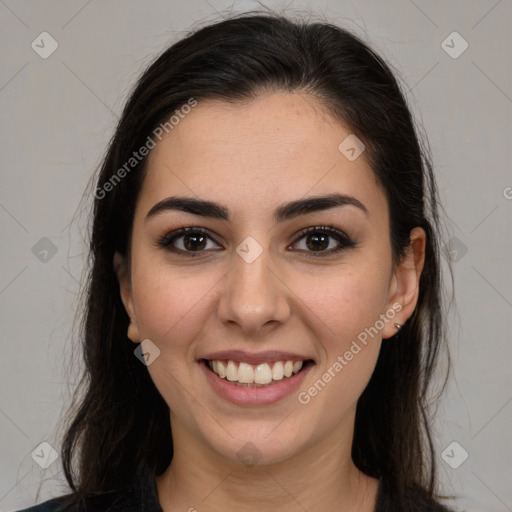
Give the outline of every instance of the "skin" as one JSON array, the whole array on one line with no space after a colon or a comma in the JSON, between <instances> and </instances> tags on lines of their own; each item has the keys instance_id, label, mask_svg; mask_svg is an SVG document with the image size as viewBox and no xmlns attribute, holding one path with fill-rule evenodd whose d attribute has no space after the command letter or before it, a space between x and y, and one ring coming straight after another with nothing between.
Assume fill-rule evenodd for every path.
<instances>
[{"instance_id":1,"label":"skin","mask_svg":"<svg viewBox=\"0 0 512 512\"><path fill-rule=\"evenodd\" d=\"M243 105L204 99L153 149L135 212L131 253L128 258L116 253L113 264L120 283L120 294L131 321L128 336L136 343L149 338L161 352L147 370L169 407L175 455L167 471L157 478L158 497L163 510L238 511L278 510L283 511L373 511L379 482L361 473L350 457L356 405L374 370L382 341L396 334L395 322L403 324L416 307L419 278L424 265L425 233L420 227L413 230L407 259L394 269L392 264L387 200L364 156L350 162L337 148L351 130L329 116L312 96L298 93L264 93ZM350 347L353 340L396 304L402 308L307 405L298 401L296 392L274 404L263 406L238 406L219 397L209 385L196 360L207 352L230 349L291 351L312 358L316 363L299 390L308 390ZM335 192L350 194L367 206L368 216L356 207L348 206L311 213L275 225L272 214L281 203ZM217 201L229 208L233 215L229 222L176 211L165 211L145 221L149 209L171 194ZM207 228L214 236L196 257L181 256L157 245L160 238L182 225ZM358 243L336 254L309 258L304 254L318 252L306 236L296 236L299 229L332 224ZM248 235L256 239L264 252L249 265L235 250ZM260 459L254 465L244 465L236 454L249 442L257 448ZM327 251L339 245L335 238L329 238ZM179 238L173 245L185 251L184 238Z\"/></svg>"}]
</instances>

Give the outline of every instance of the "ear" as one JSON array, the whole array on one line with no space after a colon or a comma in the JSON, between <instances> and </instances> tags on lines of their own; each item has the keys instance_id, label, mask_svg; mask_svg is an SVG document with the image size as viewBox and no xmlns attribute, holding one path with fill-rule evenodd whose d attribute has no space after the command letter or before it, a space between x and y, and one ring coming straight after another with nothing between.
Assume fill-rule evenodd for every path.
<instances>
[{"instance_id":1,"label":"ear","mask_svg":"<svg viewBox=\"0 0 512 512\"><path fill-rule=\"evenodd\" d=\"M136 343L140 342L140 337L137 325L134 311L132 294L131 283L129 272L129 266L124 256L117 252L115 252L113 260L113 267L120 285L120 296L126 311L130 319L130 322L128 330L128 336L130 340Z\"/></svg>"},{"instance_id":2,"label":"ear","mask_svg":"<svg viewBox=\"0 0 512 512\"><path fill-rule=\"evenodd\" d=\"M419 283L425 260L426 232L421 228L417 227L410 232L410 243L407 249L405 258L395 269L391 281L387 311L394 310L396 313L392 321L386 323L382 331L382 338L385 339L389 338L397 333L397 329L394 324L397 323L403 325L412 314L416 306L419 294Z\"/></svg>"}]
</instances>

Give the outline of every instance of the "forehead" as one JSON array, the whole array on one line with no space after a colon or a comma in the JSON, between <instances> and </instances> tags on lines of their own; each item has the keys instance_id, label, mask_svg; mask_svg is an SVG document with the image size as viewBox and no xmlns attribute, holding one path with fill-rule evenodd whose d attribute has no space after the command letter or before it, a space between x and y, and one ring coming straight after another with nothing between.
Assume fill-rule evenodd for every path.
<instances>
[{"instance_id":1,"label":"forehead","mask_svg":"<svg viewBox=\"0 0 512 512\"><path fill-rule=\"evenodd\" d=\"M312 95L282 92L262 94L246 103L234 103L218 100L200 100L156 146L149 155L146 175L139 200L147 211L156 202L170 195L180 194L220 201L242 215L249 215L266 207L271 208L278 202L297 199L306 195L339 192L356 196L379 215L379 211L386 207L385 199L372 170L363 155L351 161L340 151L339 146L351 133L349 128L329 115Z\"/></svg>"}]
</instances>

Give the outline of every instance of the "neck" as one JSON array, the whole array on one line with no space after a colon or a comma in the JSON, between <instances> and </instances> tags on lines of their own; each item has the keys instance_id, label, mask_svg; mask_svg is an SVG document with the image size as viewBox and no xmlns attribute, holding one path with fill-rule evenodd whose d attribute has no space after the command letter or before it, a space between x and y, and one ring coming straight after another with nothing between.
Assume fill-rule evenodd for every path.
<instances>
[{"instance_id":1,"label":"neck","mask_svg":"<svg viewBox=\"0 0 512 512\"><path fill-rule=\"evenodd\" d=\"M324 438L320 444L306 448L292 458L278 463L270 464L257 463L249 466L226 458L200 442L183 442L182 435L188 436L184 429L173 425L173 436L176 449L171 463L167 470L157 478L159 501L164 512L173 512L177 510L219 512L227 510L246 512L266 511L272 509L288 512L303 510L318 512L327 510L371 512L375 510L378 487L378 480L369 477L358 470L351 458L351 445L329 437Z\"/></svg>"}]
</instances>

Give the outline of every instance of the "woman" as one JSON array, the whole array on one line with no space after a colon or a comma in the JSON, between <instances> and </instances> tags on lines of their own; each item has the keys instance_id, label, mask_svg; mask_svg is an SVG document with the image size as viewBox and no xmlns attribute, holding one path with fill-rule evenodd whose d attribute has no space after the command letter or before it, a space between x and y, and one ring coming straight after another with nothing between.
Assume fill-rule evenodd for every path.
<instances>
[{"instance_id":1,"label":"woman","mask_svg":"<svg viewBox=\"0 0 512 512\"><path fill-rule=\"evenodd\" d=\"M421 146L406 101L388 65L357 37L332 24L295 21L276 15L253 13L204 27L168 48L143 74L126 105L95 186L90 271L84 320L85 391L72 410L62 449L64 471L73 493L26 510L260 511L447 511L436 493L436 469L427 411L428 388L445 335L439 250L440 228L436 183L428 156Z\"/></svg>"}]
</instances>

